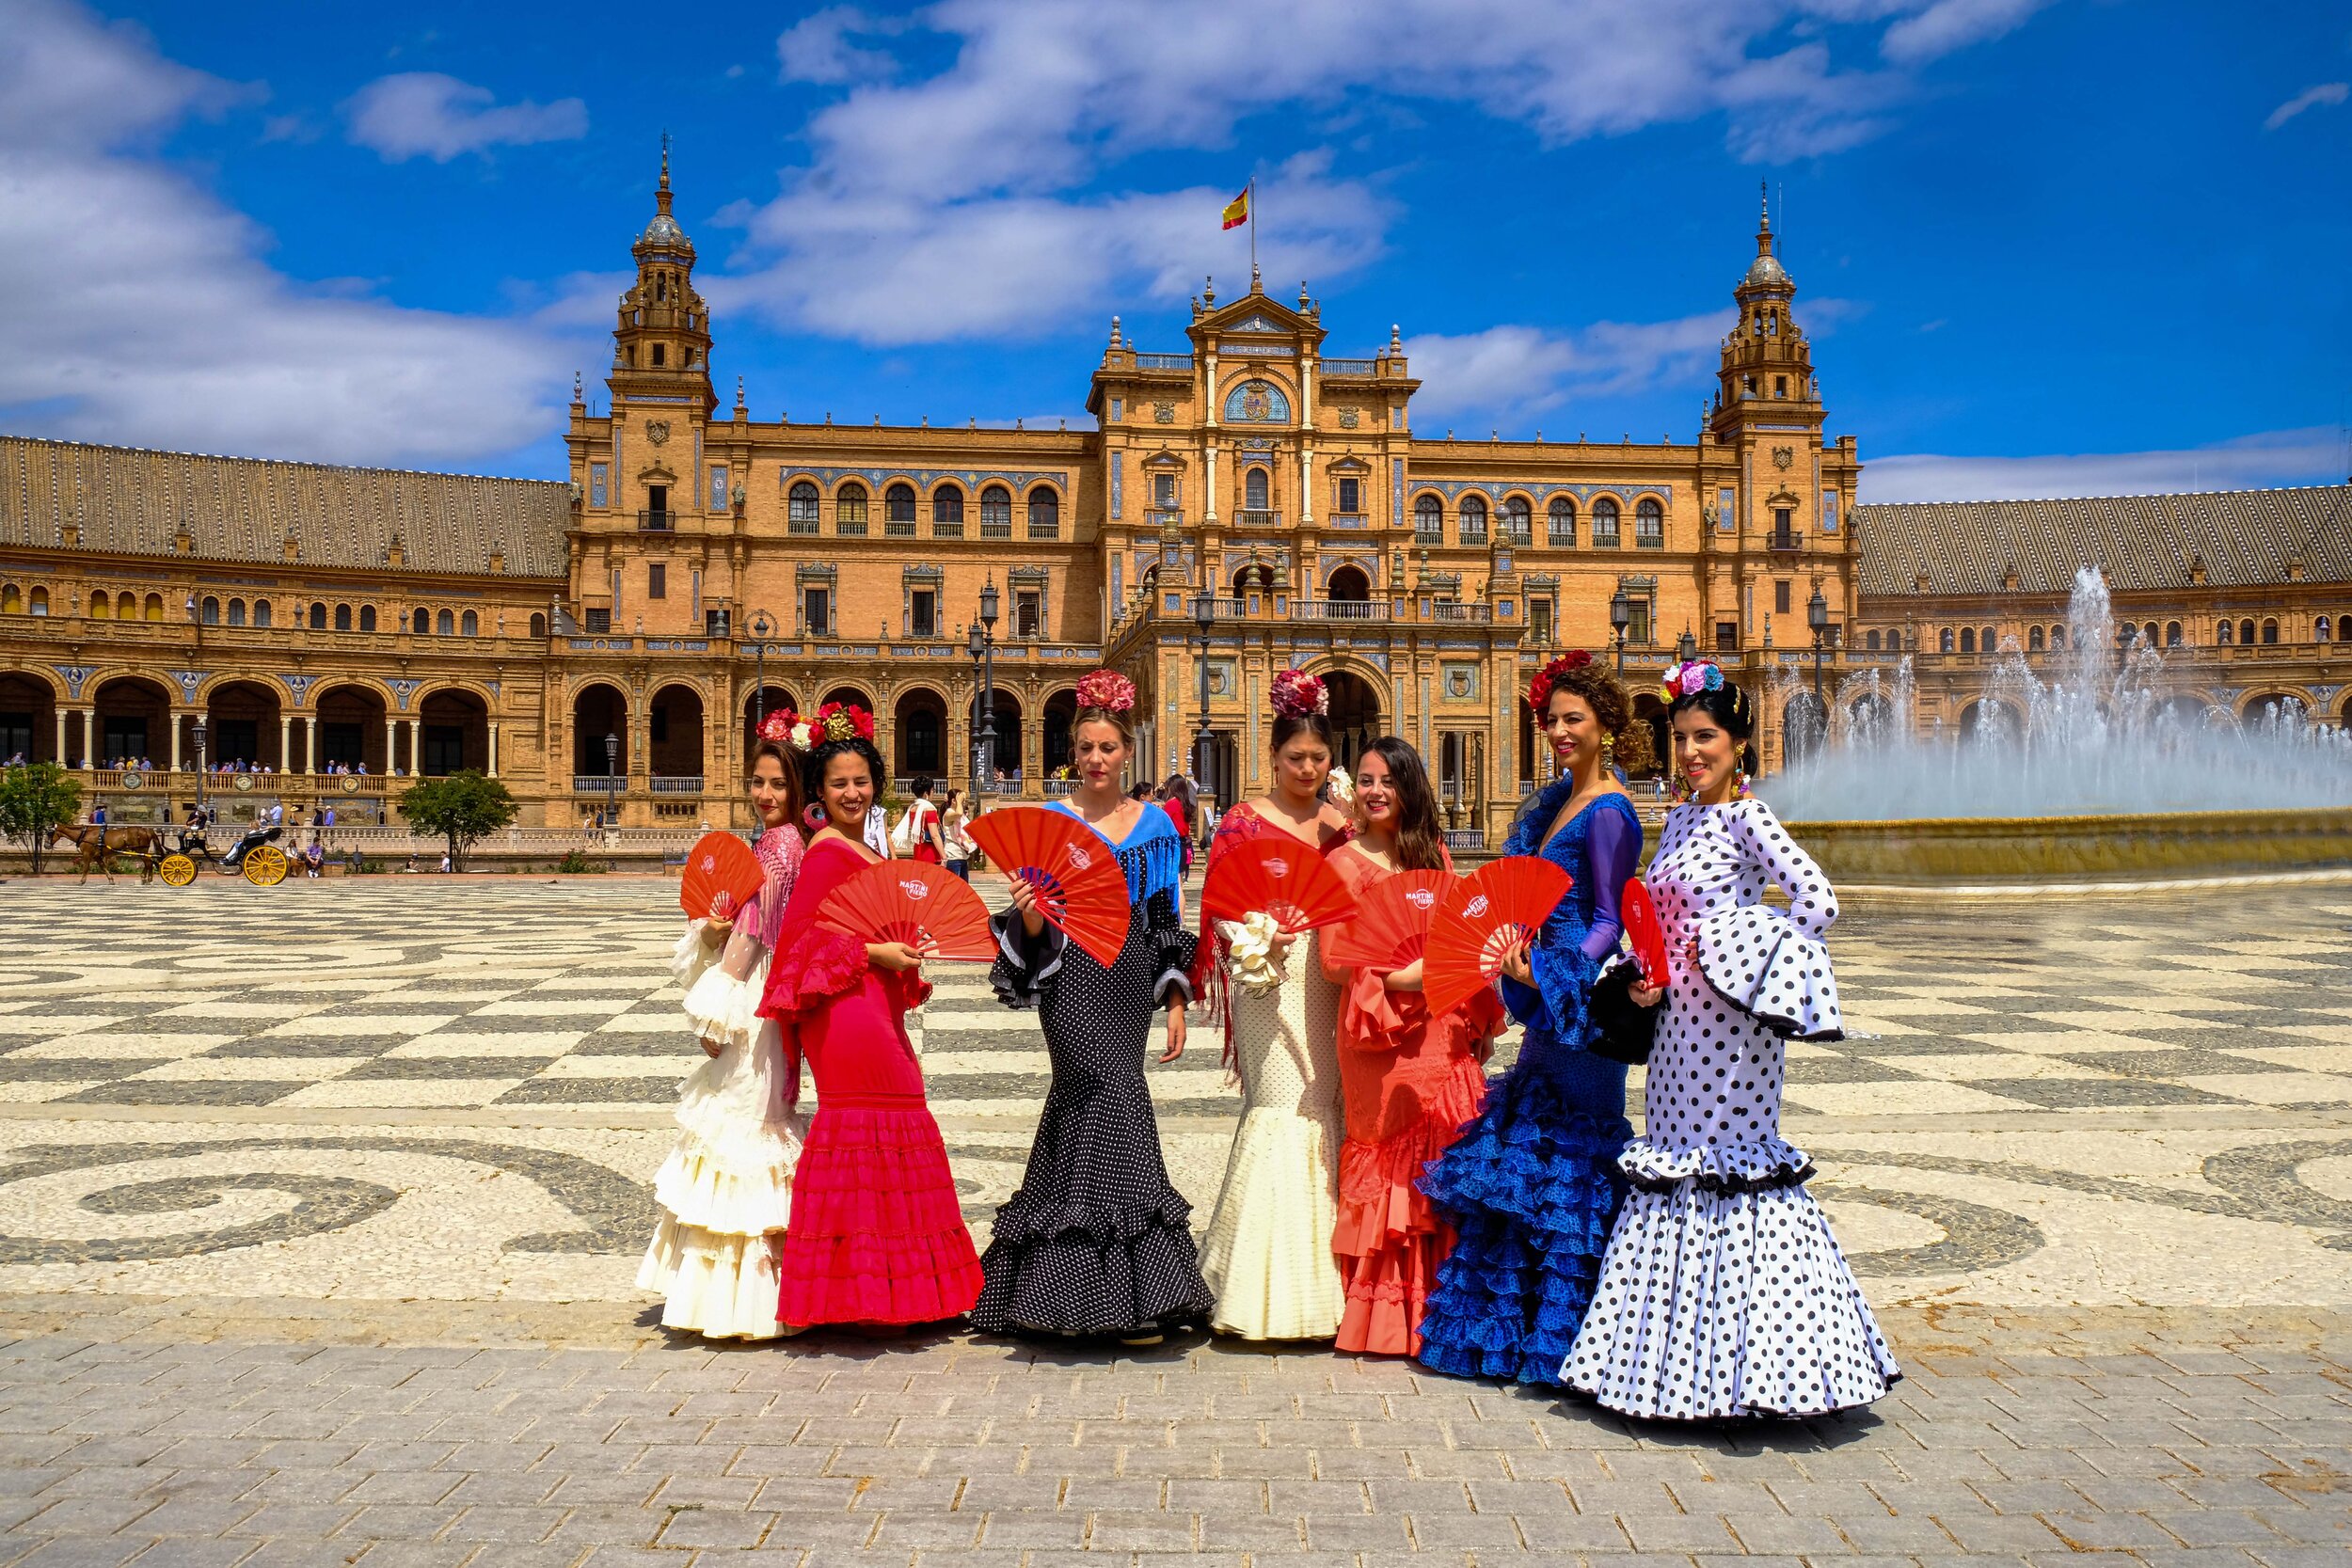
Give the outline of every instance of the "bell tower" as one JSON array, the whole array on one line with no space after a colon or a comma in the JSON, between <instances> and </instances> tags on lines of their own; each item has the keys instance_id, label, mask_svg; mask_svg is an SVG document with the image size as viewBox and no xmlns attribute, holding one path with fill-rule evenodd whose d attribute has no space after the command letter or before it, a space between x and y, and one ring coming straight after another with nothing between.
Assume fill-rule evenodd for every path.
<instances>
[{"instance_id":1,"label":"bell tower","mask_svg":"<svg viewBox=\"0 0 2352 1568\"><path fill-rule=\"evenodd\" d=\"M1710 425L1716 439L1733 444L1759 424L1783 431L1801 426L1818 437L1824 416L1806 340L1790 313L1795 283L1777 257L1767 198L1756 234L1757 253L1734 293L1740 317L1722 346L1718 396L1710 412Z\"/></svg>"},{"instance_id":2,"label":"bell tower","mask_svg":"<svg viewBox=\"0 0 2352 1568\"><path fill-rule=\"evenodd\" d=\"M614 337L615 352L608 383L616 406L628 400L660 402L693 407L698 422L715 410L716 399L707 372L711 339L707 306L691 285L695 246L673 216L668 138L665 133L655 215L632 246L637 274L635 285L620 296Z\"/></svg>"}]
</instances>

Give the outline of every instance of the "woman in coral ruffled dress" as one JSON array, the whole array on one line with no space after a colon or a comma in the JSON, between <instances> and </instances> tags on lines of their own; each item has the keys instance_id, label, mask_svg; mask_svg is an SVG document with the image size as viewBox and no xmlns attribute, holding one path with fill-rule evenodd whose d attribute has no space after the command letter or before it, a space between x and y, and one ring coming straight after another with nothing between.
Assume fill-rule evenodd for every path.
<instances>
[{"instance_id":1,"label":"woman in coral ruffled dress","mask_svg":"<svg viewBox=\"0 0 2352 1568\"><path fill-rule=\"evenodd\" d=\"M1422 999L1421 960L1389 972L1329 963L1325 970L1343 989L1337 1042L1347 1134L1340 1154L1337 1223L1331 1246L1343 1276L1345 1302L1334 1346L1340 1352L1407 1355L1421 1350L1422 1315L1439 1263L1454 1245L1455 1234L1414 1185L1426 1164L1439 1155L1481 1111L1486 1095L1482 1064L1504 1018L1494 992L1483 990L1458 1008L1432 1019ZM1354 792L1359 834L1327 858L1360 900L1380 883L1405 871L1453 871L1424 767L1409 744L1392 736L1375 740L1358 760Z\"/></svg>"},{"instance_id":2,"label":"woman in coral ruffled dress","mask_svg":"<svg viewBox=\"0 0 2352 1568\"><path fill-rule=\"evenodd\" d=\"M689 1076L675 1115L681 1132L654 1182L662 1217L637 1275L638 1288L664 1294L663 1326L717 1338L766 1338L788 1332L777 1317L776 1248L787 1223L791 1182L804 1120L787 1107L780 1026L758 1014L774 948L803 854L797 767L789 752L794 716L780 712L766 719L753 756L749 794L764 829L755 847L765 875L757 899L739 909L723 893L704 918L691 921L673 955L672 969L685 993L684 1009L708 1059Z\"/></svg>"},{"instance_id":3,"label":"woman in coral ruffled dress","mask_svg":"<svg viewBox=\"0 0 2352 1568\"><path fill-rule=\"evenodd\" d=\"M819 1098L794 1177L789 1223L780 1250L778 1318L796 1328L831 1323L884 1328L958 1318L972 1307L982 1275L902 1017L930 994L915 953L903 942L866 942L819 927L815 921L828 895L844 879L881 859L863 843L866 815L886 776L872 739L872 717L861 709L830 704L811 720L818 740L803 768L803 784L825 819L811 842L784 920L761 1011L787 1025L787 1090L796 1097L800 1056L806 1056Z\"/></svg>"}]
</instances>

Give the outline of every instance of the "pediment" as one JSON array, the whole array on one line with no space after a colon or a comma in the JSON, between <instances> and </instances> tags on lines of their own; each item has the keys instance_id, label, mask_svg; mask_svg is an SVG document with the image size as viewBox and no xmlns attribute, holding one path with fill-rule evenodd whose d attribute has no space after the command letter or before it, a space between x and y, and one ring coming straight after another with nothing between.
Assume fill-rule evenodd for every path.
<instances>
[{"instance_id":1,"label":"pediment","mask_svg":"<svg viewBox=\"0 0 2352 1568\"><path fill-rule=\"evenodd\" d=\"M1262 293L1252 291L1225 305L1205 311L1191 325L1190 332L1196 341L1220 334L1246 335L1256 337L1297 336L1318 344L1327 334L1316 321Z\"/></svg>"},{"instance_id":2,"label":"pediment","mask_svg":"<svg viewBox=\"0 0 2352 1568\"><path fill-rule=\"evenodd\" d=\"M1183 457L1169 451L1162 451L1143 460L1141 466L1146 468L1162 468L1180 469L1185 466Z\"/></svg>"},{"instance_id":3,"label":"pediment","mask_svg":"<svg viewBox=\"0 0 2352 1568\"><path fill-rule=\"evenodd\" d=\"M1349 455L1327 465L1328 471L1352 476L1372 472L1370 465L1359 459Z\"/></svg>"},{"instance_id":4,"label":"pediment","mask_svg":"<svg viewBox=\"0 0 2352 1568\"><path fill-rule=\"evenodd\" d=\"M653 483L673 484L676 483L677 476L663 464L658 462L638 470L636 477L640 483Z\"/></svg>"}]
</instances>

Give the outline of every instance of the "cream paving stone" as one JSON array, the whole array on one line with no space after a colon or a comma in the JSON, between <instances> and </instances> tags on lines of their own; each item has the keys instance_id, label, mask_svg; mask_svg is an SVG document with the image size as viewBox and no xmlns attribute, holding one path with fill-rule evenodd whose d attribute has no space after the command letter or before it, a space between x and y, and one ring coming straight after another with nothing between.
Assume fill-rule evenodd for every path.
<instances>
[{"instance_id":1,"label":"cream paving stone","mask_svg":"<svg viewBox=\"0 0 2352 1568\"><path fill-rule=\"evenodd\" d=\"M89 1089L101 1086L106 1080L65 1081L24 1080L0 1080L0 1103L41 1103L67 1099Z\"/></svg>"},{"instance_id":2,"label":"cream paving stone","mask_svg":"<svg viewBox=\"0 0 2352 1568\"><path fill-rule=\"evenodd\" d=\"M1958 1084L1921 1079L1902 1082L1834 1084L1790 1083L1784 1091L1784 1102L1788 1108L1832 1115L1935 1115L2014 1109L2015 1101Z\"/></svg>"},{"instance_id":3,"label":"cream paving stone","mask_svg":"<svg viewBox=\"0 0 2352 1568\"><path fill-rule=\"evenodd\" d=\"M688 1046L673 1057L646 1056L605 1056L567 1054L552 1062L536 1076L549 1078L660 1079L675 1083L681 1080L696 1066L707 1058L697 1049Z\"/></svg>"},{"instance_id":4,"label":"cream paving stone","mask_svg":"<svg viewBox=\"0 0 2352 1568\"><path fill-rule=\"evenodd\" d=\"M687 1024L681 1014L673 1012L633 1012L615 1017L597 1026L600 1032L626 1034L662 1034L686 1032Z\"/></svg>"},{"instance_id":5,"label":"cream paving stone","mask_svg":"<svg viewBox=\"0 0 2352 1568\"><path fill-rule=\"evenodd\" d=\"M273 1109L320 1108L359 1111L402 1108L485 1107L526 1079L518 1077L452 1079L336 1081L309 1084L273 1101Z\"/></svg>"},{"instance_id":6,"label":"cream paving stone","mask_svg":"<svg viewBox=\"0 0 2352 1568\"><path fill-rule=\"evenodd\" d=\"M0 1015L0 1036L51 1036L105 1029L123 1022L127 1014L84 1014Z\"/></svg>"},{"instance_id":7,"label":"cream paving stone","mask_svg":"<svg viewBox=\"0 0 2352 1568\"><path fill-rule=\"evenodd\" d=\"M1963 1027L1947 1032L1947 1037L1967 1040L2026 1055L2049 1055L2106 1051L2141 1051L2162 1048L2163 1042L2153 1042L2126 1035L2091 1030L2063 1031L2023 1031L1990 1033L1971 1033L1962 1019Z\"/></svg>"},{"instance_id":8,"label":"cream paving stone","mask_svg":"<svg viewBox=\"0 0 2352 1568\"><path fill-rule=\"evenodd\" d=\"M2303 1046L2234 1044L2226 1048L2226 1053L2304 1071L2352 1075L2352 1045L2315 1044Z\"/></svg>"},{"instance_id":9,"label":"cream paving stone","mask_svg":"<svg viewBox=\"0 0 2352 1568\"><path fill-rule=\"evenodd\" d=\"M2280 1105L2352 1105L2352 1077L2308 1072L2189 1075L2174 1080L2190 1087L2260 1104Z\"/></svg>"},{"instance_id":10,"label":"cream paving stone","mask_svg":"<svg viewBox=\"0 0 2352 1568\"><path fill-rule=\"evenodd\" d=\"M477 1018L502 1017L617 1017L635 1005L634 998L611 996L594 997L534 997L528 999L512 999L487 1005L467 1016Z\"/></svg>"},{"instance_id":11,"label":"cream paving stone","mask_svg":"<svg viewBox=\"0 0 2352 1568\"><path fill-rule=\"evenodd\" d=\"M372 1057L285 1057L195 1056L165 1062L127 1076L126 1082L249 1082L286 1083L331 1079L368 1064Z\"/></svg>"},{"instance_id":12,"label":"cream paving stone","mask_svg":"<svg viewBox=\"0 0 2352 1568\"><path fill-rule=\"evenodd\" d=\"M162 1058L186 1056L238 1040L237 1035L100 1031L51 1038L6 1053L7 1061Z\"/></svg>"},{"instance_id":13,"label":"cream paving stone","mask_svg":"<svg viewBox=\"0 0 2352 1568\"><path fill-rule=\"evenodd\" d=\"M149 1014L149 1018L284 1018L290 1011L308 1011L309 1007L323 1006L325 1003L313 1003L305 1007L297 1007L291 1004L232 1000L207 999L199 1002L183 1003L156 1013Z\"/></svg>"},{"instance_id":14,"label":"cream paving stone","mask_svg":"<svg viewBox=\"0 0 2352 1568\"><path fill-rule=\"evenodd\" d=\"M420 1035L455 1021L461 1015L453 1013L426 1014L422 1013L340 1014L329 1011L287 1021L258 1032L264 1037L291 1038L325 1038L364 1036Z\"/></svg>"},{"instance_id":15,"label":"cream paving stone","mask_svg":"<svg viewBox=\"0 0 2352 1568\"><path fill-rule=\"evenodd\" d=\"M2101 1079L2120 1083L2119 1075L2061 1058L2001 1053L1979 1054L1941 1054L1906 1056L1899 1059L1900 1069L1925 1077L1961 1084L1975 1080L2030 1079Z\"/></svg>"},{"instance_id":16,"label":"cream paving stone","mask_svg":"<svg viewBox=\"0 0 2352 1568\"><path fill-rule=\"evenodd\" d=\"M2195 1030L2215 1028L2214 1020L2165 1012L2157 1008L2118 1006L2090 1010L2035 1012L2025 1015L2041 1022L2084 1029L2129 1032L2141 1029Z\"/></svg>"},{"instance_id":17,"label":"cream paving stone","mask_svg":"<svg viewBox=\"0 0 2352 1568\"><path fill-rule=\"evenodd\" d=\"M2265 1026L2273 1033L2296 1036L2332 1045L2352 1045L2352 1022L2342 1024L2284 1024Z\"/></svg>"},{"instance_id":18,"label":"cream paving stone","mask_svg":"<svg viewBox=\"0 0 2352 1568\"><path fill-rule=\"evenodd\" d=\"M569 1050L585 1037L586 1031L568 1029L553 1031L524 1031L505 1032L437 1030L393 1046L382 1054L389 1057L408 1058L430 1057L469 1058L498 1056L548 1057Z\"/></svg>"}]
</instances>

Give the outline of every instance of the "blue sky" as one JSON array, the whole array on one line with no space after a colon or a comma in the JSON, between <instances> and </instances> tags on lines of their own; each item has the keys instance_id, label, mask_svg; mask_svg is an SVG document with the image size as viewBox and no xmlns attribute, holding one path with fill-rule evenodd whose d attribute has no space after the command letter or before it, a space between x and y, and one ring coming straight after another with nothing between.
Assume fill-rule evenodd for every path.
<instances>
[{"instance_id":1,"label":"blue sky","mask_svg":"<svg viewBox=\"0 0 2352 1568\"><path fill-rule=\"evenodd\" d=\"M1086 422L1085 382L1115 312L1142 346L1174 349L1204 272L1225 295L1248 285L1248 231L1219 232L1216 209L1253 177L1268 289L1287 300L1308 280L1337 354L1370 353L1400 324L1420 376L1419 432L1691 438L1767 181L1836 430L1859 436L1868 499L2065 494L2344 480L2352 447L2352 10L2344 6L2100 0L1423 0L1116 4L1099 0L956 0L925 8L111 4L0 0L0 429L169 448L543 475L561 473L560 415L575 368L596 386L665 128L675 135L678 214L699 245L724 400L740 373L758 417Z\"/></svg>"}]
</instances>

